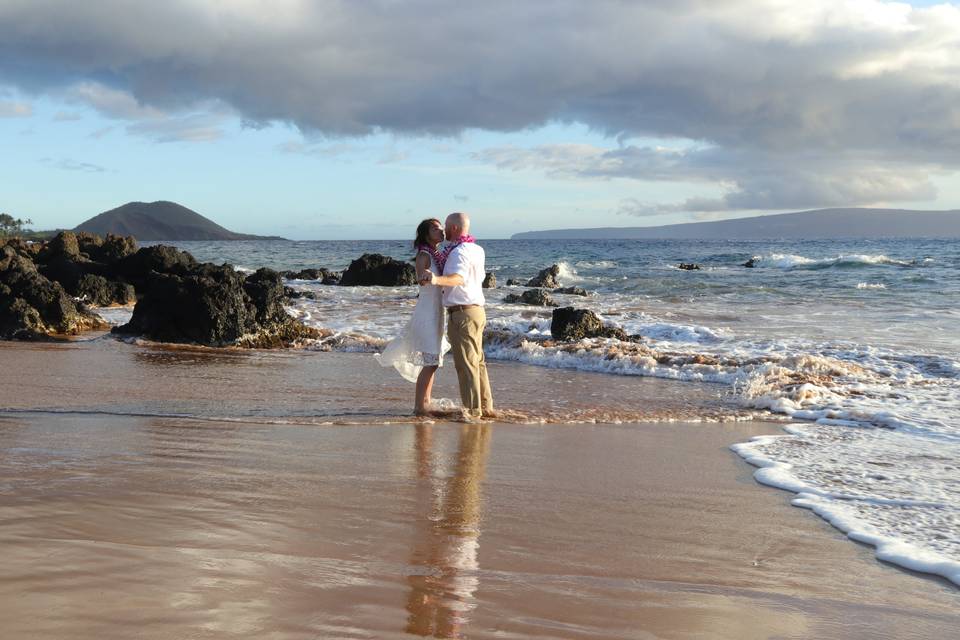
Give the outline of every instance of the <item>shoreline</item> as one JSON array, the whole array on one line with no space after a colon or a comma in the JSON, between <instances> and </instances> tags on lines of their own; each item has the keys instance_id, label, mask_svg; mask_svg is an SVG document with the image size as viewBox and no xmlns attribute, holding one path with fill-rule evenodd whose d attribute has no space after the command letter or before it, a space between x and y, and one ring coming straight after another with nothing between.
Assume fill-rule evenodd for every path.
<instances>
[{"instance_id":1,"label":"shoreline","mask_svg":"<svg viewBox=\"0 0 960 640\"><path fill-rule=\"evenodd\" d=\"M946 581L878 562L872 551L753 480L753 469L728 448L753 436L784 433L779 422L718 422L653 421L618 424L484 424L481 428L441 422L376 423L409 400L412 388L358 354L170 349L107 341L0 344L0 445L1 469L0 540L11 555L0 588L10 638L176 637L398 637L426 630L438 637L635 637L639 628L659 637L808 637L945 636L960 623L956 589ZM620 402L618 381L596 374L493 363L492 379L500 406L535 405L546 389L567 400L568 415L587 403L602 409ZM665 415L686 403L709 407L714 390L693 384L629 379L638 404L659 403L648 415ZM334 413L363 425L321 425L314 419ZM453 394L452 369L438 380L438 396Z\"/></svg>"}]
</instances>

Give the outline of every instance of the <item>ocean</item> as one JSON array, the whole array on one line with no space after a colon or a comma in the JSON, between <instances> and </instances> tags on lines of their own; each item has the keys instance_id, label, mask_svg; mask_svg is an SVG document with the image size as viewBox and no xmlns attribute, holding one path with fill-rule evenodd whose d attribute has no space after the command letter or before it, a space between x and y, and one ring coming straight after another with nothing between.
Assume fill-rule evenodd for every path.
<instances>
[{"instance_id":1,"label":"ocean","mask_svg":"<svg viewBox=\"0 0 960 640\"><path fill-rule=\"evenodd\" d=\"M927 239L810 241L806 242L481 240L489 270L497 275L498 288L486 291L489 330L486 353L493 360L598 372L614 376L658 377L688 384L711 385L733 416L760 413L784 421L785 435L760 437L734 446L735 452L757 467L757 481L797 493L793 504L810 509L856 540L874 545L880 558L911 569L940 575L960 585L960 241ZM307 348L375 352L402 328L416 300L417 288L340 287L295 280L288 285L314 295L291 300L290 313L310 325L333 330L333 336ZM227 262L247 271L265 267L281 270L325 267L339 271L363 253L376 252L402 259L413 257L407 241L172 242L202 261ZM503 298L524 288L503 286L510 277L525 280L554 263L561 265L561 284L583 287L589 296L554 295L557 305L592 309L610 324L645 338L640 345L600 339L567 346L549 342L551 309L504 303ZM126 321L128 310L104 310L104 316L114 323ZM698 263L701 270L679 270L680 262ZM755 268L742 266L752 257Z\"/></svg>"}]
</instances>

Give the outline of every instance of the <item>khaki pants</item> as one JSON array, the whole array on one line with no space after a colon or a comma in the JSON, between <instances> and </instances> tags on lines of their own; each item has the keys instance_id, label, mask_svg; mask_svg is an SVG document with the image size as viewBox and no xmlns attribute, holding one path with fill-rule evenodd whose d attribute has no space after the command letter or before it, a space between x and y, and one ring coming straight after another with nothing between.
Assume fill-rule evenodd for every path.
<instances>
[{"instance_id":1,"label":"khaki pants","mask_svg":"<svg viewBox=\"0 0 960 640\"><path fill-rule=\"evenodd\" d=\"M462 403L469 416L480 417L484 412L493 412L493 403L482 346L482 337L486 322L485 310L478 306L459 310L448 314L448 336L458 378Z\"/></svg>"}]
</instances>

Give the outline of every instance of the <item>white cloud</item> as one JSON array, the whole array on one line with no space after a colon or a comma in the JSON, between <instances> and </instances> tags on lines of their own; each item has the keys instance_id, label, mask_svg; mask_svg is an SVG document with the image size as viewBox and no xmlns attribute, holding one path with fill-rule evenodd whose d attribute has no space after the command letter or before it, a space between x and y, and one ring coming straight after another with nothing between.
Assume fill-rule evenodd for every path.
<instances>
[{"instance_id":1,"label":"white cloud","mask_svg":"<svg viewBox=\"0 0 960 640\"><path fill-rule=\"evenodd\" d=\"M97 82L85 81L70 86L66 91L66 96L69 101L91 107L107 118L127 121L126 131L131 134L146 137L160 143L173 142L208 142L218 140L224 135L221 127L227 117L229 110L211 101L201 105L202 111L169 112L143 103L128 91L113 88ZM99 138L109 132L110 128L94 131L93 137Z\"/></svg>"},{"instance_id":2,"label":"white cloud","mask_svg":"<svg viewBox=\"0 0 960 640\"><path fill-rule=\"evenodd\" d=\"M698 197L667 204L625 198L618 209L621 214L644 217L670 213L784 209L830 206L849 206L935 199L937 192L928 175L939 170L938 165L920 164L869 154L845 152L791 152L725 149L720 147L639 147L631 145L607 148L583 144L557 144L528 148L506 147L492 148L473 154L473 158L511 171L538 171L559 179L619 179L643 182L680 182L694 185L715 184L723 187L724 195L716 198Z\"/></svg>"},{"instance_id":3,"label":"white cloud","mask_svg":"<svg viewBox=\"0 0 960 640\"><path fill-rule=\"evenodd\" d=\"M383 131L402 134L454 136L468 130L521 131L552 122L578 122L608 135L694 141L699 152L650 149L594 150L576 145L555 146L526 157L518 151L485 152L484 159L508 170L535 165L553 176L620 177L732 184L726 195L710 206L794 206L795 202L931 196L930 172L960 169L960 8L947 4L926 8L878 0L653 0L646 2L590 1L450 3L445 0L346 2L335 0L277 0L267 10L255 0L220 3L197 0L132 5L125 0L67 3L56 0L8 1L0 4L0 74L20 92L66 92L108 116L129 122L129 132L161 140L212 140L221 134L216 118L237 117L252 127L282 120L309 134L360 136Z\"/></svg>"}]
</instances>

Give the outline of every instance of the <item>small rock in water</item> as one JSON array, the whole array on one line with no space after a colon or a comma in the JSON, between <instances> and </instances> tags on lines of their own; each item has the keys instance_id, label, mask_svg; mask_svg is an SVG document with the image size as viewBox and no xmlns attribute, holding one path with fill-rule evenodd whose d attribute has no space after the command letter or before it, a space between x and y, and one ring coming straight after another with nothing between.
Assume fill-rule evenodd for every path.
<instances>
[{"instance_id":1,"label":"small rock in water","mask_svg":"<svg viewBox=\"0 0 960 640\"><path fill-rule=\"evenodd\" d=\"M700 270L701 268L699 264L693 263L680 263L678 266L679 269L684 270Z\"/></svg>"},{"instance_id":2,"label":"small rock in water","mask_svg":"<svg viewBox=\"0 0 960 640\"><path fill-rule=\"evenodd\" d=\"M510 294L504 298L504 302L509 303L518 303L539 306L556 306L551 296L546 292L540 289L531 289L523 292L521 295L514 294Z\"/></svg>"},{"instance_id":3,"label":"small rock in water","mask_svg":"<svg viewBox=\"0 0 960 640\"><path fill-rule=\"evenodd\" d=\"M416 274L413 265L406 262L402 262L380 254L365 254L351 263L347 270L343 272L338 284L342 286L408 286L416 284Z\"/></svg>"},{"instance_id":4,"label":"small rock in water","mask_svg":"<svg viewBox=\"0 0 960 640\"><path fill-rule=\"evenodd\" d=\"M298 271L284 271L280 273L284 278L300 280L315 280L322 281L322 284L328 284L328 280L334 279L339 280L340 274L325 268L309 268Z\"/></svg>"},{"instance_id":5,"label":"small rock in water","mask_svg":"<svg viewBox=\"0 0 960 640\"><path fill-rule=\"evenodd\" d=\"M522 286L524 285L523 281L513 278L509 278L506 283L506 286Z\"/></svg>"},{"instance_id":6,"label":"small rock in water","mask_svg":"<svg viewBox=\"0 0 960 640\"><path fill-rule=\"evenodd\" d=\"M559 288L554 290L554 293L570 295L584 296L584 297L588 296L588 292L584 289L580 287L574 286Z\"/></svg>"},{"instance_id":7,"label":"small rock in water","mask_svg":"<svg viewBox=\"0 0 960 640\"><path fill-rule=\"evenodd\" d=\"M742 264L743 267L750 268L755 268L756 266L756 259L752 257L749 260Z\"/></svg>"},{"instance_id":8,"label":"small rock in water","mask_svg":"<svg viewBox=\"0 0 960 640\"><path fill-rule=\"evenodd\" d=\"M533 278L526 283L526 287L537 287L549 289L555 289L559 287L557 279L560 273L560 269L559 265L555 264L550 267L542 270Z\"/></svg>"},{"instance_id":9,"label":"small rock in water","mask_svg":"<svg viewBox=\"0 0 960 640\"><path fill-rule=\"evenodd\" d=\"M482 283L482 288L496 288L497 283L495 274L492 272L487 272L485 277Z\"/></svg>"},{"instance_id":10,"label":"small rock in water","mask_svg":"<svg viewBox=\"0 0 960 640\"><path fill-rule=\"evenodd\" d=\"M577 341L585 338L598 337L613 338L623 341L639 342L643 339L638 335L629 336L620 328L604 326L602 321L594 312L584 309L577 309L573 307L562 307L554 310L551 323L551 334L555 341Z\"/></svg>"}]
</instances>

